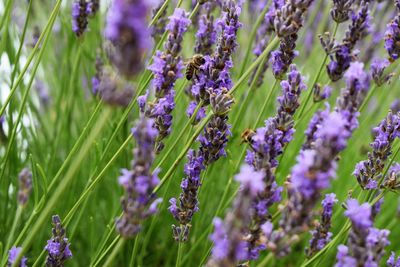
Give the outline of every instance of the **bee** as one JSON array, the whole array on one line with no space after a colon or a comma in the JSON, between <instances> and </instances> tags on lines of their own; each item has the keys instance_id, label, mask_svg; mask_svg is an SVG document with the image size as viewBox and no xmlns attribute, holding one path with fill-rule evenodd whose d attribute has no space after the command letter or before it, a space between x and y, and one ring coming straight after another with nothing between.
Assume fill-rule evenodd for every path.
<instances>
[{"instance_id":1,"label":"bee","mask_svg":"<svg viewBox=\"0 0 400 267\"><path fill-rule=\"evenodd\" d=\"M244 143L249 143L251 142L251 138L254 136L255 132L251 129L245 129L241 134L241 140L242 138L241 144Z\"/></svg>"},{"instance_id":2,"label":"bee","mask_svg":"<svg viewBox=\"0 0 400 267\"><path fill-rule=\"evenodd\" d=\"M194 74L198 79L197 73L201 65L202 66L205 62L205 60L203 56L199 54L196 54L188 61L185 74L187 80L191 80Z\"/></svg>"}]
</instances>

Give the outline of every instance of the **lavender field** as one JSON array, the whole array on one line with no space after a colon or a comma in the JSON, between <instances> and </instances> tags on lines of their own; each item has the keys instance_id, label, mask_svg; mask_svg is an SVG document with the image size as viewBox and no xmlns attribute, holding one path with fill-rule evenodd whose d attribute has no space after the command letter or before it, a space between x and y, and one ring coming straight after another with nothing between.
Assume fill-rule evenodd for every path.
<instances>
[{"instance_id":1,"label":"lavender field","mask_svg":"<svg viewBox=\"0 0 400 267\"><path fill-rule=\"evenodd\" d=\"M271 266L400 267L400 80L400 0L63 0L1 0L0 5L0 266L142 266L210 267Z\"/></svg>"}]
</instances>

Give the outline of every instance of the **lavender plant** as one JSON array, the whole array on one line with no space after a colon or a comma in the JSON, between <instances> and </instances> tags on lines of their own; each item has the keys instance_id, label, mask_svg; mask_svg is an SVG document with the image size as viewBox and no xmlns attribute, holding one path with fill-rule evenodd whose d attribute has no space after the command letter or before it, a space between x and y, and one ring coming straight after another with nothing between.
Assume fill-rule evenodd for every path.
<instances>
[{"instance_id":1,"label":"lavender plant","mask_svg":"<svg viewBox=\"0 0 400 267\"><path fill-rule=\"evenodd\" d=\"M110 0L37 1L5 0L0 5L0 266L302 266L399 266L398 196L400 177L398 128L399 114L399 0L270 0L207 0L179 1Z\"/></svg>"}]
</instances>

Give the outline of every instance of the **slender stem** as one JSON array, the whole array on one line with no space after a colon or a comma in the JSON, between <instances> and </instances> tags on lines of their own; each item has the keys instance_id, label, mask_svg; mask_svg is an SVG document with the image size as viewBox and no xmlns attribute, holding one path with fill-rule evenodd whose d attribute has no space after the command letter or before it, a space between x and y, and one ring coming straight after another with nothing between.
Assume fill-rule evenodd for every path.
<instances>
[{"instance_id":1,"label":"slender stem","mask_svg":"<svg viewBox=\"0 0 400 267\"><path fill-rule=\"evenodd\" d=\"M122 238L121 237L111 253L108 257L104 265L102 266L109 267L115 265L113 262L115 258L122 249L124 246L126 242L126 239Z\"/></svg>"},{"instance_id":2,"label":"slender stem","mask_svg":"<svg viewBox=\"0 0 400 267\"><path fill-rule=\"evenodd\" d=\"M149 26L153 26L156 22L161 16L165 9L167 8L170 1L171 0L165 0L162 6L161 7L152 19L149 24Z\"/></svg>"},{"instance_id":3,"label":"slender stem","mask_svg":"<svg viewBox=\"0 0 400 267\"><path fill-rule=\"evenodd\" d=\"M15 232L20 220L23 208L21 205L18 205L12 226L12 227L9 234L6 245L4 248L4 252L2 261L1 262L1 266L5 266L8 258L8 254L7 253L10 248L11 243L13 239Z\"/></svg>"},{"instance_id":4,"label":"slender stem","mask_svg":"<svg viewBox=\"0 0 400 267\"><path fill-rule=\"evenodd\" d=\"M183 242L178 242L178 250L177 254L176 265L174 266L179 267L181 266L181 259L183 247Z\"/></svg>"},{"instance_id":5,"label":"slender stem","mask_svg":"<svg viewBox=\"0 0 400 267\"><path fill-rule=\"evenodd\" d=\"M256 36L258 28L265 19L265 15L268 11L270 7L270 2L269 0L267 4L266 2L264 9L261 12L256 21L251 31L249 38L249 43L248 43L244 59L243 60L241 66L242 66L239 73L239 76L243 75L244 71L246 68L247 62L250 56L251 48L252 50L254 40Z\"/></svg>"},{"instance_id":6,"label":"slender stem","mask_svg":"<svg viewBox=\"0 0 400 267\"><path fill-rule=\"evenodd\" d=\"M275 80L271 89L265 101L264 102L260 112L254 125L254 130L259 125L262 119L264 113L265 113L268 106L270 102L271 98L272 95L275 90L276 87L278 83L278 80Z\"/></svg>"},{"instance_id":7,"label":"slender stem","mask_svg":"<svg viewBox=\"0 0 400 267\"><path fill-rule=\"evenodd\" d=\"M301 108L298 116L297 119L301 118L307 106L309 101L311 100L311 97L313 93L313 89L314 87L318 82L323 70L325 65L328 58L328 55L325 53L324 59L322 61L318 71L313 81L309 87L309 91L305 101ZM332 38L333 38L336 36L339 24L340 23L335 23L335 26Z\"/></svg>"},{"instance_id":8,"label":"slender stem","mask_svg":"<svg viewBox=\"0 0 400 267\"><path fill-rule=\"evenodd\" d=\"M273 253L269 252L265 258L258 264L257 263L257 267L262 267L267 266L271 263L270 262L273 258Z\"/></svg>"},{"instance_id":9,"label":"slender stem","mask_svg":"<svg viewBox=\"0 0 400 267\"><path fill-rule=\"evenodd\" d=\"M61 5L62 0L58 0L43 31L40 35L36 44L33 49L31 53L28 57L25 64L14 85L11 89L9 94L6 99L3 105L0 109L0 116L2 116L12 97L16 91L22 81L24 76L34 57L36 53L40 50L45 50L44 47L46 46L48 38L51 35L52 31L50 30L53 26ZM46 38L42 48L39 49L41 43L44 38ZM39 63L42 57L40 54L37 60L37 64ZM36 72L35 70L30 74L34 77Z\"/></svg>"},{"instance_id":10,"label":"slender stem","mask_svg":"<svg viewBox=\"0 0 400 267\"><path fill-rule=\"evenodd\" d=\"M80 166L84 161L84 159L88 153L95 140L106 123L108 119L111 114L111 109L106 109L103 113L95 127L90 134L72 163L69 169L65 175L63 179L55 190L54 193L48 200L45 207L40 214L36 222L30 227L30 231L28 235L23 242L21 251L15 261L13 266L17 266L23 255L28 249L36 236L41 227L48 218L48 217L53 210L55 206L59 201L59 200L65 192L75 176L75 174Z\"/></svg>"},{"instance_id":11,"label":"slender stem","mask_svg":"<svg viewBox=\"0 0 400 267\"><path fill-rule=\"evenodd\" d=\"M128 266L134 266L134 260L136 259L139 245L138 246L139 242L139 237L141 232L137 234L134 241L134 245L133 247L132 254L130 262L130 265Z\"/></svg>"}]
</instances>

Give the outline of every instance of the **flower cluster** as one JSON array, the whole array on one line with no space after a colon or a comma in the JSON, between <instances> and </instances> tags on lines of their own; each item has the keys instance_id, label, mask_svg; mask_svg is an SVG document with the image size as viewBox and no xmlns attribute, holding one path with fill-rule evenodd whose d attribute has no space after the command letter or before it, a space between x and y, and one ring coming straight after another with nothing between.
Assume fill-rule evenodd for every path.
<instances>
[{"instance_id":1,"label":"flower cluster","mask_svg":"<svg viewBox=\"0 0 400 267\"><path fill-rule=\"evenodd\" d=\"M241 12L241 5L232 0L224 2L222 9L222 16L216 23L218 27L219 33L215 51L212 55L204 57L205 62L201 67L198 74L198 78L191 88L190 95L199 103L202 101L203 106L209 105L210 101L210 92L218 93L223 88L227 88L228 90L232 87L232 83L229 71L233 67L233 63L231 57L237 46L237 32L241 25L239 21L239 16ZM188 116L192 116L193 112L188 112Z\"/></svg>"},{"instance_id":2,"label":"flower cluster","mask_svg":"<svg viewBox=\"0 0 400 267\"><path fill-rule=\"evenodd\" d=\"M333 20L337 23L342 23L348 20L351 9L352 3L353 5L354 0L333 0L333 6L330 12L331 15Z\"/></svg>"},{"instance_id":3,"label":"flower cluster","mask_svg":"<svg viewBox=\"0 0 400 267\"><path fill-rule=\"evenodd\" d=\"M379 87L389 82L393 74L389 74L385 75L384 73L385 69L389 66L390 62L386 59L374 59L371 64L370 69L371 67L371 75L375 84Z\"/></svg>"},{"instance_id":4,"label":"flower cluster","mask_svg":"<svg viewBox=\"0 0 400 267\"><path fill-rule=\"evenodd\" d=\"M230 108L234 101L226 88L222 88L221 91L214 92L210 92L210 100L211 106L213 113L212 117L205 127L202 135L199 136L198 140L200 143L200 150L204 158L205 164L206 166L217 160L222 156L225 156L225 147L228 141L228 137L231 135L230 128L231 126L227 123L228 119L227 114Z\"/></svg>"},{"instance_id":5,"label":"flower cluster","mask_svg":"<svg viewBox=\"0 0 400 267\"><path fill-rule=\"evenodd\" d=\"M116 223L116 227L118 231L123 237L128 238L132 237L140 231L142 221L153 214L157 211L157 206L161 199L156 199L153 190L159 182L157 169L152 173L150 169L155 156L153 150L158 132L153 127L153 121L142 116L132 132L138 146L133 151L134 157L131 170L122 169L122 174L119 178L119 183L125 188L125 195L121 201L123 209L123 214L121 218L117 219Z\"/></svg>"},{"instance_id":6,"label":"flower cluster","mask_svg":"<svg viewBox=\"0 0 400 267\"><path fill-rule=\"evenodd\" d=\"M169 17L169 22L166 28L169 31L168 38L164 46L164 51L157 51L153 59L153 64L148 67L153 72L154 76L153 84L156 98L153 103L150 103L149 108L146 112L146 116L154 119L154 126L158 131L157 141L155 151L160 152L163 148L165 144L161 141L168 136L171 130L172 120L172 112L175 107L174 97L175 95L174 86L177 79L181 77L181 72L183 68L183 62L180 53L182 49L181 42L182 44L183 36L191 22L188 18L188 14L182 9L175 9L173 15Z\"/></svg>"},{"instance_id":7,"label":"flower cluster","mask_svg":"<svg viewBox=\"0 0 400 267\"><path fill-rule=\"evenodd\" d=\"M184 242L187 241L191 225L189 225L195 212L199 211L198 204L198 198L197 196L199 187L201 186L200 175L201 171L205 168L203 164L204 158L193 150L190 150L187 155L188 159L188 162L185 166L185 173L186 177L181 184L182 192L179 198L179 205L174 197L169 200L170 204L169 210L180 225L181 226L177 226L173 225L173 235L175 240Z\"/></svg>"},{"instance_id":8,"label":"flower cluster","mask_svg":"<svg viewBox=\"0 0 400 267\"><path fill-rule=\"evenodd\" d=\"M306 249L306 253L308 257L310 257L323 248L324 248L327 243L331 240L332 234L330 231L332 214L334 204L338 201L335 194L331 193L326 195L324 200L322 201L323 211L321 215L321 221L316 225L315 229L310 232L312 234L312 238L309 242L309 248Z\"/></svg>"},{"instance_id":9,"label":"flower cluster","mask_svg":"<svg viewBox=\"0 0 400 267\"><path fill-rule=\"evenodd\" d=\"M314 0L302 0L298 1L287 1L284 6L277 10L274 20L274 26L276 35L279 37L280 41L279 49L271 52L271 59L270 59L274 76L278 79L282 79L284 75L287 71L290 65L298 53L295 49L299 31L303 24L304 15L313 1Z\"/></svg>"},{"instance_id":10,"label":"flower cluster","mask_svg":"<svg viewBox=\"0 0 400 267\"><path fill-rule=\"evenodd\" d=\"M198 54L207 55L211 55L213 51L213 46L216 41L216 26L214 22L214 18L212 12L215 6L212 2L206 2L202 7L202 13L199 20L198 30L196 34L196 41L194 51Z\"/></svg>"},{"instance_id":11,"label":"flower cluster","mask_svg":"<svg viewBox=\"0 0 400 267\"><path fill-rule=\"evenodd\" d=\"M72 29L74 33L75 33L77 37L81 37L87 28L88 22L88 17L91 13L91 8L89 4L86 0L77 0L72 3Z\"/></svg>"},{"instance_id":12,"label":"flower cluster","mask_svg":"<svg viewBox=\"0 0 400 267\"><path fill-rule=\"evenodd\" d=\"M269 220L271 216L268 209L275 203L280 202L283 188L278 186L276 182L273 170L278 165L277 158L283 152L283 148L292 140L294 132L293 123L293 116L296 110L299 106L299 98L302 91L306 89L303 82L303 78L294 65L291 65L288 75L288 79L281 82L282 91L282 95L278 97L278 101L279 105L276 116L268 119L265 123L265 127L258 128L248 139L250 149L247 153L246 158L246 162L256 170L262 172L265 185L265 187L256 197L253 204L254 210L252 217L252 225L249 231L248 237L249 259L258 259L259 251L266 247L260 247L259 243L262 233L262 226Z\"/></svg>"},{"instance_id":13,"label":"flower cluster","mask_svg":"<svg viewBox=\"0 0 400 267\"><path fill-rule=\"evenodd\" d=\"M395 258L397 257L396 256L394 252L392 252L391 255L387 261L387 263L386 261L388 267L400 267L400 257Z\"/></svg>"},{"instance_id":14,"label":"flower cluster","mask_svg":"<svg viewBox=\"0 0 400 267\"><path fill-rule=\"evenodd\" d=\"M236 175L235 180L241 183L241 189L233 205L232 209L228 212L223 221L218 218L214 218L214 232L210 238L214 243L214 246L212 252L212 256L207 265L211 267L230 266L236 266L240 261L248 259L248 249L246 243L243 239L244 236L251 223L250 217L251 213L252 201L257 195L264 188L263 175L262 171L255 171L250 165L245 165L241 167L240 173Z\"/></svg>"},{"instance_id":15,"label":"flower cluster","mask_svg":"<svg viewBox=\"0 0 400 267\"><path fill-rule=\"evenodd\" d=\"M379 266L379 263L384 254L384 248L391 243L387 239L389 231L385 229L381 230L373 227L371 206L367 203L362 204L360 205L356 199L349 199L347 202L347 210L345 214L350 220L352 222L352 226L347 243L347 246L343 245L338 245L337 262L335 267L358 266Z\"/></svg>"},{"instance_id":16,"label":"flower cluster","mask_svg":"<svg viewBox=\"0 0 400 267\"><path fill-rule=\"evenodd\" d=\"M352 62L350 65L348 70L345 75L346 81L346 87L342 89L340 96L337 100L335 110L343 115L347 120L348 124L347 126L348 130L352 131L358 127L358 119L359 114L358 110L366 96L370 88L370 75L364 71L364 64L359 62Z\"/></svg>"},{"instance_id":17,"label":"flower cluster","mask_svg":"<svg viewBox=\"0 0 400 267\"><path fill-rule=\"evenodd\" d=\"M277 13L277 10L281 9L284 6L285 2L284 0L273 0L264 18L264 19L257 32L256 39L256 44L253 50L254 56L259 57L267 46L271 37L271 36L275 29L274 24L275 17ZM261 68L263 68L257 81L256 84L257 87L261 86L265 73L269 66L268 59ZM252 82L257 71L256 69L252 74L251 78L249 80L249 86ZM269 54L267 58L271 57Z\"/></svg>"},{"instance_id":18,"label":"flower cluster","mask_svg":"<svg viewBox=\"0 0 400 267\"><path fill-rule=\"evenodd\" d=\"M150 32L147 26L147 22L146 17L149 10L148 4L142 0L114 0L108 12L104 33L106 38L111 42L113 47L108 54L108 56L111 62L118 70L121 74L129 78L133 76L142 70L142 57L144 53L150 45Z\"/></svg>"},{"instance_id":19,"label":"flower cluster","mask_svg":"<svg viewBox=\"0 0 400 267\"><path fill-rule=\"evenodd\" d=\"M9 251L8 256L7 267L11 267L15 262L18 256L22 249L21 247L17 247L13 246ZM18 266L19 267L27 267L26 260L27 262L27 258L26 257L22 257Z\"/></svg>"},{"instance_id":20,"label":"flower cluster","mask_svg":"<svg viewBox=\"0 0 400 267\"><path fill-rule=\"evenodd\" d=\"M18 201L19 205L24 206L27 202L29 198L32 188L32 174L30 170L26 168L24 168L19 174L19 182Z\"/></svg>"},{"instance_id":21,"label":"flower cluster","mask_svg":"<svg viewBox=\"0 0 400 267\"><path fill-rule=\"evenodd\" d=\"M395 5L397 9L398 13L394 19L387 25L387 29L385 33L385 48L391 60L393 61L398 59L400 55L400 44L399 46L400 40L400 2L399 0L395 0Z\"/></svg>"},{"instance_id":22,"label":"flower cluster","mask_svg":"<svg viewBox=\"0 0 400 267\"><path fill-rule=\"evenodd\" d=\"M377 188L378 184L377 178L379 178L379 175L383 170L385 166L385 162L391 154L391 147L394 139L400 136L400 118L397 114L393 114L390 111L387 116L378 126L373 129L375 138L374 140L370 145L372 148L372 152L368 153L368 159L358 163L353 173L357 179L358 182L363 189L373 189Z\"/></svg>"},{"instance_id":23,"label":"flower cluster","mask_svg":"<svg viewBox=\"0 0 400 267\"><path fill-rule=\"evenodd\" d=\"M360 39L363 38L369 26L369 18L368 1L362 0L360 5L360 9L357 13L353 13L351 18L351 22L344 38L340 44L333 45L334 46L332 49L328 49L323 41L322 43L325 47L324 48L328 53L331 61L327 66L327 71L329 76L332 81L337 81L342 78L345 71L349 68L353 58L353 51L355 46ZM328 42L331 44L332 45L332 42Z\"/></svg>"},{"instance_id":24,"label":"flower cluster","mask_svg":"<svg viewBox=\"0 0 400 267\"><path fill-rule=\"evenodd\" d=\"M61 223L61 221L58 215L54 215L52 218L52 222L53 226L52 231L52 238L47 241L47 245L45 246L45 250L47 250L48 254L46 261L46 266L57 267L64 266L64 262L68 259L72 257L72 254L69 247L71 245L66 237L66 233Z\"/></svg>"}]
</instances>

